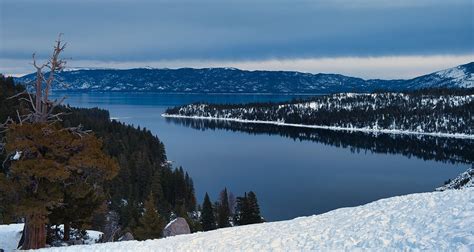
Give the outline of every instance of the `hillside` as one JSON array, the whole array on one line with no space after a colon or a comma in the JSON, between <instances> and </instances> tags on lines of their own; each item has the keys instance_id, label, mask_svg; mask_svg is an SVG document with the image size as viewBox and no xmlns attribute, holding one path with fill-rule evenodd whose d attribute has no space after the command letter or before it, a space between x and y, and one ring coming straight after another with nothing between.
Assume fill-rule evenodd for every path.
<instances>
[{"instance_id":1,"label":"hillside","mask_svg":"<svg viewBox=\"0 0 474 252\"><path fill-rule=\"evenodd\" d=\"M442 192L420 193L379 200L362 206L338 209L324 214L297 218L292 220L221 229L207 232L203 232L156 240L121 242L45 249L44 251L153 251L157 250L166 251L227 251L237 249L247 251L292 250L319 251L364 249L383 250L468 251L474 249L474 240L472 234L472 228L474 224L474 188L468 188L461 190L450 190Z\"/></svg>"},{"instance_id":2,"label":"hillside","mask_svg":"<svg viewBox=\"0 0 474 252\"><path fill-rule=\"evenodd\" d=\"M150 130L143 128L137 128L111 119L108 111L96 108L72 108L60 107L59 109L67 114L62 119L62 124L67 127L74 127L81 125L88 130L92 130L96 136L100 138L103 143L104 151L117 160L120 168L117 176L111 181L103 185L107 193L107 205L86 223L96 230L106 231L106 226L112 223L119 225L123 229L136 227L142 211L144 202L152 190L155 190L160 198L160 213L167 218L174 211L184 208L188 211L193 211L196 204L192 179L183 168L175 168L168 162L164 145L157 136L153 135ZM21 111L25 105L18 96L12 99L7 98L24 90L23 86L15 84L12 78L6 78L0 74L0 122L4 122L8 116L16 119L16 110ZM18 221L20 217L15 210L17 203L16 195L9 191L0 190L0 223L9 223ZM6 160L5 152L0 151L0 160ZM5 171L2 165L0 165L0 176L4 175ZM4 135L0 131L0 140Z\"/></svg>"},{"instance_id":3,"label":"hillside","mask_svg":"<svg viewBox=\"0 0 474 252\"><path fill-rule=\"evenodd\" d=\"M369 131L391 133L423 134L445 136L474 138L472 115L474 108L474 94L472 89L460 91L446 89L444 90L425 90L417 92L396 93L382 92L368 94L344 93L321 96L284 103L264 103L232 105L228 104L192 104L168 109L163 116L168 117L227 120L240 122L272 124L284 126L304 127L356 131Z\"/></svg>"},{"instance_id":4,"label":"hillside","mask_svg":"<svg viewBox=\"0 0 474 252\"><path fill-rule=\"evenodd\" d=\"M58 77L63 85L55 85L55 90L82 91L111 91L181 93L321 93L348 92L369 92L380 89L394 91L441 87L450 88L462 87L467 88L474 87L474 61L467 64L407 80L382 80L376 79L368 80L336 74L315 74L287 71L248 71L231 68L214 68L194 69L190 68L172 69L151 69L143 68L123 70L113 69L72 69L60 73ZM26 83L34 79L35 75L30 74L16 79L17 81Z\"/></svg>"}]
</instances>

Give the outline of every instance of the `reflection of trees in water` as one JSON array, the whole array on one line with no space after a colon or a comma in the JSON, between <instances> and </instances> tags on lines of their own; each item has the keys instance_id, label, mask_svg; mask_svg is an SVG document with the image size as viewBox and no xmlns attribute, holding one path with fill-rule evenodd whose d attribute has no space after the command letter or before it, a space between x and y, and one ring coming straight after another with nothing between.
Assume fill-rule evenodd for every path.
<instances>
[{"instance_id":1,"label":"reflection of trees in water","mask_svg":"<svg viewBox=\"0 0 474 252\"><path fill-rule=\"evenodd\" d=\"M303 140L313 141L338 147L349 148L352 152L369 151L375 153L380 153L401 154L408 157L412 156L426 160L433 160L454 163L474 163L474 140L470 139L460 139L440 137L417 135L385 134L377 133L351 132L282 126L263 124L244 123L218 120L212 120L181 118L166 118L167 122L171 122L200 130L209 130L224 129L230 131L236 131L245 132L251 134L257 134L278 135L302 141Z\"/></svg>"}]
</instances>

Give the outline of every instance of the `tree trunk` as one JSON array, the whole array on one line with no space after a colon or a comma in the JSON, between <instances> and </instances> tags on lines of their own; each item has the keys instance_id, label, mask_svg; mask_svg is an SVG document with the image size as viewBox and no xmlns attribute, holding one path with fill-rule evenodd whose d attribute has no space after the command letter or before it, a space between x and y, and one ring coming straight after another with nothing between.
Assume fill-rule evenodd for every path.
<instances>
[{"instance_id":1,"label":"tree trunk","mask_svg":"<svg viewBox=\"0 0 474 252\"><path fill-rule=\"evenodd\" d=\"M28 215L25 221L24 232L24 239L21 245L21 250L35 249L44 248L46 245L46 217L42 215L36 214L31 214L33 215Z\"/></svg>"},{"instance_id":2,"label":"tree trunk","mask_svg":"<svg viewBox=\"0 0 474 252\"><path fill-rule=\"evenodd\" d=\"M64 225L64 233L63 240L65 241L69 241L70 239L70 228L71 230L70 224L69 222L65 222Z\"/></svg>"}]
</instances>

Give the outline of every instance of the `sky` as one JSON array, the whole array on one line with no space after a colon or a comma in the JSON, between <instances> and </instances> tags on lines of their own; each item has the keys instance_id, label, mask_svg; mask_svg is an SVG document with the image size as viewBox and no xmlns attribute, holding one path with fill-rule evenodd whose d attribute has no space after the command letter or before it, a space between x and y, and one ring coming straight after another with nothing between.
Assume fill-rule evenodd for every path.
<instances>
[{"instance_id":1,"label":"sky","mask_svg":"<svg viewBox=\"0 0 474 252\"><path fill-rule=\"evenodd\" d=\"M234 67L251 70L292 70L315 73L337 73L366 78L383 78L387 79L408 78L474 61L474 0L468 0L316 0L154 0L103 0L99 1L85 0L80 1L62 0L0 0L0 72L16 76L31 72L31 54L35 52L44 59L51 52L53 43L59 33L64 33L63 38L68 44L64 57L69 58L68 67L94 67L117 68L151 67L164 68L195 67Z\"/></svg>"}]
</instances>

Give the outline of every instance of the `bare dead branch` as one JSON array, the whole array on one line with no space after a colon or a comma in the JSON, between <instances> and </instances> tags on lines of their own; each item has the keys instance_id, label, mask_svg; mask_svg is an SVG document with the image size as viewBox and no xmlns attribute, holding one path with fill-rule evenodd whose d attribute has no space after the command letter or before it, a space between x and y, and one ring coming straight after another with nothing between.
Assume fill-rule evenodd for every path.
<instances>
[{"instance_id":1,"label":"bare dead branch","mask_svg":"<svg viewBox=\"0 0 474 252\"><path fill-rule=\"evenodd\" d=\"M26 89L25 91L19 93L5 99L9 100L13 99L27 93Z\"/></svg>"}]
</instances>

